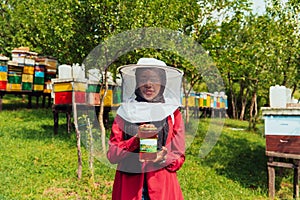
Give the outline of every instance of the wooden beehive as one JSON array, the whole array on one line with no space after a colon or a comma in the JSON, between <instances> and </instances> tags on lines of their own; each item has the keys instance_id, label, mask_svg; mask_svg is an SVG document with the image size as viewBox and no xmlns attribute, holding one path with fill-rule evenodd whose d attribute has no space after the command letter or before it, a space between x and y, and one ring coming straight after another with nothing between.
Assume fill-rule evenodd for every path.
<instances>
[{"instance_id":1,"label":"wooden beehive","mask_svg":"<svg viewBox=\"0 0 300 200\"><path fill-rule=\"evenodd\" d=\"M101 89L101 86L99 82L92 81L88 81L87 92L87 103L90 105L96 105L96 106L100 105L100 100L104 93L104 92L103 88L102 91ZM103 102L105 107L109 107L113 106L113 86L109 86L105 96L104 98L104 102Z\"/></svg>"},{"instance_id":2,"label":"wooden beehive","mask_svg":"<svg viewBox=\"0 0 300 200\"><path fill-rule=\"evenodd\" d=\"M262 108L262 112L265 122L266 149L266 151L271 151L281 153L300 154L300 107L275 108L271 108Z\"/></svg>"},{"instance_id":3,"label":"wooden beehive","mask_svg":"<svg viewBox=\"0 0 300 200\"><path fill-rule=\"evenodd\" d=\"M85 104L86 102L86 80L68 79L52 79L53 90L54 94L54 104L71 104L74 102L80 104Z\"/></svg>"}]
</instances>

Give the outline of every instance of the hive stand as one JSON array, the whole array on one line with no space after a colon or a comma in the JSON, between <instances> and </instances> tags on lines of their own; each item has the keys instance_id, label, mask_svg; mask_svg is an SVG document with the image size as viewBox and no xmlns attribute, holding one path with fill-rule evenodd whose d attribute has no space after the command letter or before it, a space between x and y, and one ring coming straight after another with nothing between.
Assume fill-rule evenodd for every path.
<instances>
[{"instance_id":1,"label":"hive stand","mask_svg":"<svg viewBox=\"0 0 300 200\"><path fill-rule=\"evenodd\" d=\"M280 153L276 152L266 151L266 155L268 158L267 166L268 168L268 179L269 197L273 199L275 198L275 167L280 167L292 169L294 170L293 183L293 198L299 198L299 171L300 159L300 155L294 154L290 154ZM291 160L289 161L291 162L276 161L274 160L278 158L283 158Z\"/></svg>"}]
</instances>

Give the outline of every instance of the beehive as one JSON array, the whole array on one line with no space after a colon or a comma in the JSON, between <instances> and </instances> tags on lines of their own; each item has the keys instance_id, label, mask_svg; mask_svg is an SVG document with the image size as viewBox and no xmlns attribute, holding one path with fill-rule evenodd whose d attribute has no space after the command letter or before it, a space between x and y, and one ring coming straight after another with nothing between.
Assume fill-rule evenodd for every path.
<instances>
[{"instance_id":1,"label":"beehive","mask_svg":"<svg viewBox=\"0 0 300 200\"><path fill-rule=\"evenodd\" d=\"M101 89L101 85L99 82L93 81L88 81L87 92L87 104L90 105L100 105L100 102L101 98L104 94L104 89ZM106 95L104 98L104 102L103 102L105 107L109 107L113 106L113 86L110 85L107 90Z\"/></svg>"},{"instance_id":2,"label":"beehive","mask_svg":"<svg viewBox=\"0 0 300 200\"><path fill-rule=\"evenodd\" d=\"M86 102L86 80L68 79L52 79L52 84L54 95L54 104L71 104L74 102L80 104L85 104Z\"/></svg>"},{"instance_id":3,"label":"beehive","mask_svg":"<svg viewBox=\"0 0 300 200\"><path fill-rule=\"evenodd\" d=\"M22 89L21 82L22 84L22 76L23 66L20 66L17 62L13 61L8 61L7 66L8 64L8 72L7 81L6 90L9 91L21 91Z\"/></svg>"},{"instance_id":4,"label":"beehive","mask_svg":"<svg viewBox=\"0 0 300 200\"><path fill-rule=\"evenodd\" d=\"M2 91L6 90L7 84L7 80L8 70L7 63L9 59L8 57L0 55L0 90Z\"/></svg>"},{"instance_id":5,"label":"beehive","mask_svg":"<svg viewBox=\"0 0 300 200\"><path fill-rule=\"evenodd\" d=\"M265 124L266 147L266 151L270 151L282 153L300 154L300 108L295 107L287 108L274 108L266 107L262 109L262 113L264 118Z\"/></svg>"}]
</instances>

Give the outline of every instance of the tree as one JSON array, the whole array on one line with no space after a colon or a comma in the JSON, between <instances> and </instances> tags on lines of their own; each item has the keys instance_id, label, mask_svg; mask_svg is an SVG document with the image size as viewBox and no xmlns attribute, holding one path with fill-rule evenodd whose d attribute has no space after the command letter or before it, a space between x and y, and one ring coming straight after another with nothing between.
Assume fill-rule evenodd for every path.
<instances>
[{"instance_id":1,"label":"tree","mask_svg":"<svg viewBox=\"0 0 300 200\"><path fill-rule=\"evenodd\" d=\"M270 85L278 84L291 85L296 75L297 58L298 54L296 48L299 43L295 36L294 38L296 23L292 18L282 17L284 14L274 16L274 8L268 8L273 11L259 17L253 14L247 15L237 15L228 22L224 22L217 33L210 40L216 46L210 51L219 64L220 70L223 75L226 84L226 88L230 91L230 95L232 103L232 113L233 117L243 119L249 117L251 122L257 115L257 110L256 106L257 98L268 100L268 92ZM287 13L280 6L280 12ZM260 104L258 107L263 106ZM292 41L290 44L288 41ZM231 34L233 32L236 34Z\"/></svg>"}]
</instances>

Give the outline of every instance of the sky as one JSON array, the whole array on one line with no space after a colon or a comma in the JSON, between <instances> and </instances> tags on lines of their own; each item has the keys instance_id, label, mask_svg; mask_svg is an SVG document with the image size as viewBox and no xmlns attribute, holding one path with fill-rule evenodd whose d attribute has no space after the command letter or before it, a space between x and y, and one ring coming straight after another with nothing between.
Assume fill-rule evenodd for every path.
<instances>
[{"instance_id":1,"label":"sky","mask_svg":"<svg viewBox=\"0 0 300 200\"><path fill-rule=\"evenodd\" d=\"M253 11L260 14L264 12L265 10L265 5L264 0L252 0L253 2L253 6L252 4ZM284 3L288 1L286 0L281 0L281 2L285 2Z\"/></svg>"},{"instance_id":2,"label":"sky","mask_svg":"<svg viewBox=\"0 0 300 200\"><path fill-rule=\"evenodd\" d=\"M252 8L254 12L261 14L262 13L265 11L265 5L264 0L252 0L253 2Z\"/></svg>"}]
</instances>

